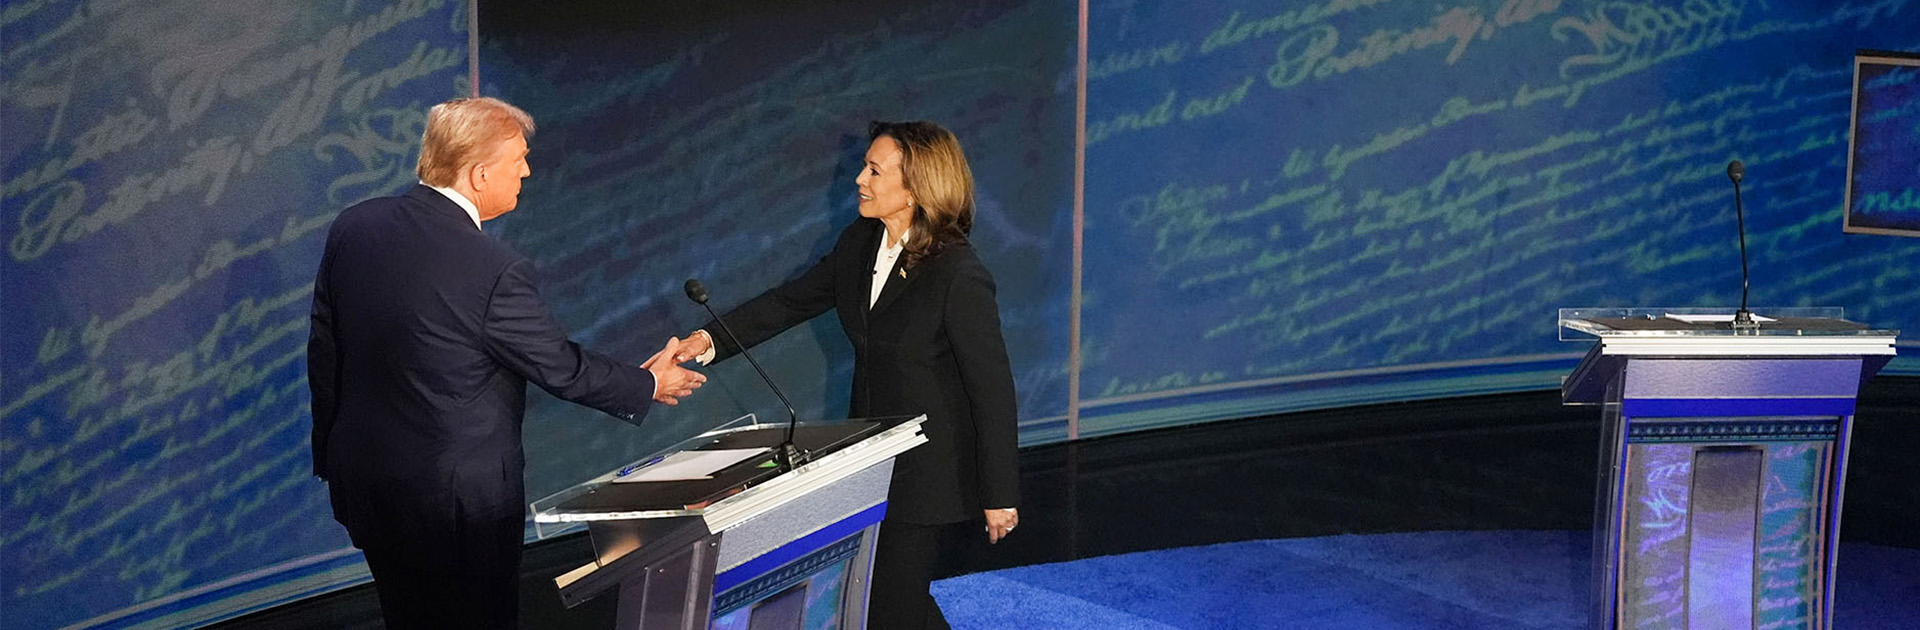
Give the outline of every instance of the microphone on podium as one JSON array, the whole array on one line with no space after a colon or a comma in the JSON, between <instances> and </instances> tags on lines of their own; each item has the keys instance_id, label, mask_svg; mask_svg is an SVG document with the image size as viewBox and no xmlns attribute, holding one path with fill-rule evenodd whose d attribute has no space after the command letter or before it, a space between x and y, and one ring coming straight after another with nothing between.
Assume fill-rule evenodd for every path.
<instances>
[{"instance_id":1,"label":"microphone on podium","mask_svg":"<svg viewBox=\"0 0 1920 630\"><path fill-rule=\"evenodd\" d=\"M1736 210L1742 268L1742 288L1741 303L1731 323L1731 327L1737 331L1756 331L1759 327L1748 307L1748 299L1750 279L1744 233L1744 217L1741 199L1740 185L1744 178L1744 164L1737 159L1727 165L1727 174L1734 187Z\"/></svg>"},{"instance_id":2,"label":"microphone on podium","mask_svg":"<svg viewBox=\"0 0 1920 630\"><path fill-rule=\"evenodd\" d=\"M701 282L696 279L688 279L684 286L685 293L690 299L706 308L720 329L735 346L783 404L789 413L790 419L783 441L775 454L782 467L788 470L805 463L806 455L797 449L794 440L794 434L797 423L797 412L789 400L725 323L718 313L708 303L710 294Z\"/></svg>"}]
</instances>

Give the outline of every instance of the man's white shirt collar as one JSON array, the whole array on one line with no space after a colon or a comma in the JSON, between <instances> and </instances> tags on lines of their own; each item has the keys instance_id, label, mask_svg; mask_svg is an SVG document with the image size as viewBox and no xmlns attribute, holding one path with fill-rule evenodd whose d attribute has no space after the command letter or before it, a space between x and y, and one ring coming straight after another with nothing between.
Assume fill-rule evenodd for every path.
<instances>
[{"instance_id":1,"label":"man's white shirt collar","mask_svg":"<svg viewBox=\"0 0 1920 630\"><path fill-rule=\"evenodd\" d=\"M455 189L429 185L421 181L421 184L441 193L461 207L470 217L477 229L481 229L481 223L476 206L467 198Z\"/></svg>"}]
</instances>

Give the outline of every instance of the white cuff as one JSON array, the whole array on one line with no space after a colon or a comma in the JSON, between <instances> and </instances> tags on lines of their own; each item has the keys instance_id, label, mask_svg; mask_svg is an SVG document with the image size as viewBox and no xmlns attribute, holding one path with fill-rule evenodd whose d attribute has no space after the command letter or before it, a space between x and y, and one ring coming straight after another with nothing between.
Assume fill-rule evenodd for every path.
<instances>
[{"instance_id":1,"label":"white cuff","mask_svg":"<svg viewBox=\"0 0 1920 630\"><path fill-rule=\"evenodd\" d=\"M706 336L709 347L705 352L694 358L702 365L708 365L713 361L717 353L716 350L717 346L714 344L712 335L703 329L695 330L695 334Z\"/></svg>"}]
</instances>

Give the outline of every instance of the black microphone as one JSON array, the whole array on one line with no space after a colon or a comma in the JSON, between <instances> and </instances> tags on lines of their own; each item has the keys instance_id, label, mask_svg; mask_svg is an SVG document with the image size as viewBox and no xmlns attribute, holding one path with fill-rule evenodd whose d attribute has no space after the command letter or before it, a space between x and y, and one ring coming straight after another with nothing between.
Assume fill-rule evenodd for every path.
<instances>
[{"instance_id":1,"label":"black microphone","mask_svg":"<svg viewBox=\"0 0 1920 630\"><path fill-rule=\"evenodd\" d=\"M1742 267L1742 297L1740 306L1735 315L1731 325L1735 330L1757 330L1758 326L1748 308L1748 298L1750 282L1747 253L1744 236L1744 217L1741 199L1740 185L1744 177L1744 165L1740 160L1734 160L1727 166L1727 173L1734 187Z\"/></svg>"},{"instance_id":2,"label":"black microphone","mask_svg":"<svg viewBox=\"0 0 1920 630\"><path fill-rule=\"evenodd\" d=\"M747 349L708 303L709 295L704 285L696 279L688 279L684 286L685 293L690 299L706 308L721 330L736 347L779 399L785 406L790 415L790 420L784 439L776 455L783 467L789 470L806 462L806 455L798 450L794 441L794 434L797 423L797 412L791 403L765 371L750 354Z\"/></svg>"}]
</instances>

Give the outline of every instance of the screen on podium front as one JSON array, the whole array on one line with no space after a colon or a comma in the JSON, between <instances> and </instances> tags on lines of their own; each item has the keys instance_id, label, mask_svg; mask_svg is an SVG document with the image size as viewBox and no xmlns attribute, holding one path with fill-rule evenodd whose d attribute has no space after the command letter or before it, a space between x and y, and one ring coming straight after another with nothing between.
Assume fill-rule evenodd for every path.
<instances>
[{"instance_id":1,"label":"screen on podium front","mask_svg":"<svg viewBox=\"0 0 1920 630\"><path fill-rule=\"evenodd\" d=\"M1847 232L1911 236L1920 236L1920 54L1870 51L1856 54L1845 222Z\"/></svg>"},{"instance_id":2,"label":"screen on podium front","mask_svg":"<svg viewBox=\"0 0 1920 630\"><path fill-rule=\"evenodd\" d=\"M849 576L866 534L857 533L794 560L751 580L715 594L711 629L716 630L830 630L843 627L849 602L864 602L864 597L848 598Z\"/></svg>"}]
</instances>

